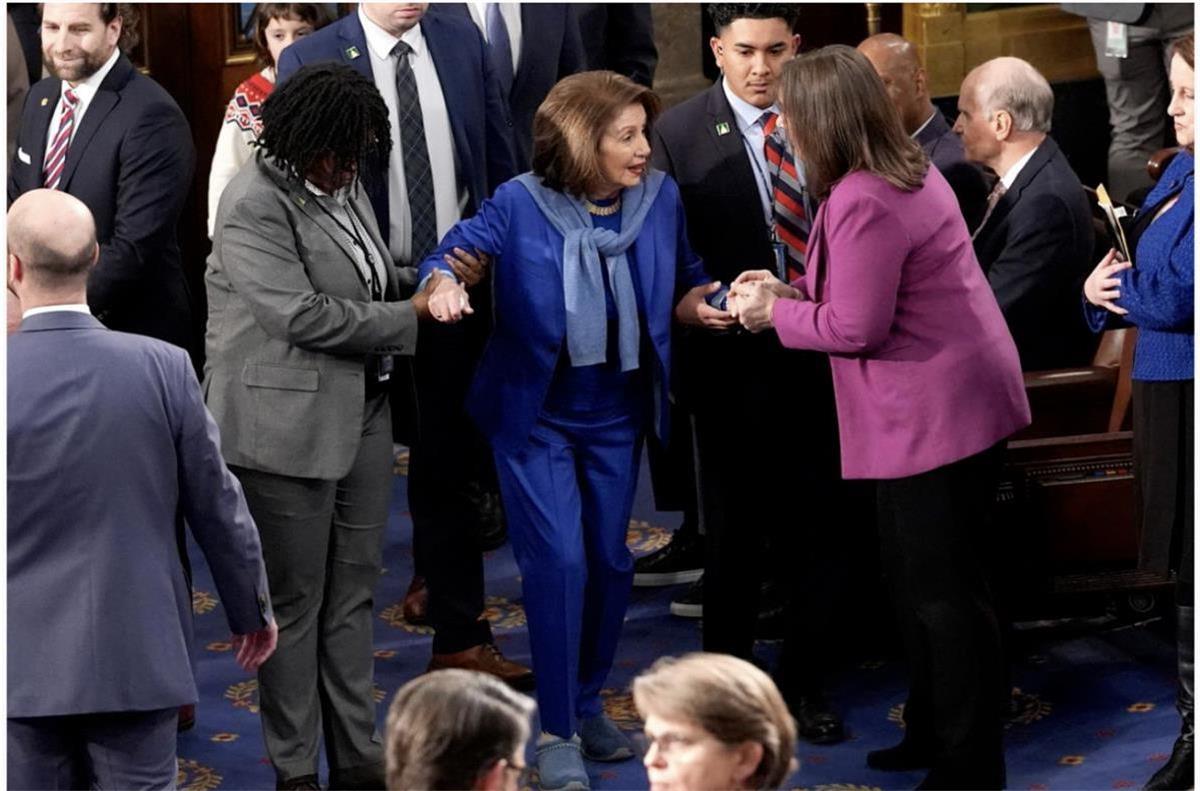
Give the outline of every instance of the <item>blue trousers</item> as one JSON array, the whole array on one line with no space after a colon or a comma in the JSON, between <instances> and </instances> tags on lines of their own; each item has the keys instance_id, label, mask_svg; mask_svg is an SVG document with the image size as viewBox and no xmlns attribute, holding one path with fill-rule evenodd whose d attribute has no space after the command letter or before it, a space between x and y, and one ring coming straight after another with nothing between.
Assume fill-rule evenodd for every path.
<instances>
[{"instance_id":1,"label":"blue trousers","mask_svg":"<svg viewBox=\"0 0 1200 791\"><path fill-rule=\"evenodd\" d=\"M500 488L515 558L521 573L542 731L567 738L577 731L576 720L601 714L600 692L611 668L632 586L633 562L626 540L642 439L642 419L624 411L595 417L542 417L536 426L527 445L516 452L495 451Z\"/></svg>"}]
</instances>

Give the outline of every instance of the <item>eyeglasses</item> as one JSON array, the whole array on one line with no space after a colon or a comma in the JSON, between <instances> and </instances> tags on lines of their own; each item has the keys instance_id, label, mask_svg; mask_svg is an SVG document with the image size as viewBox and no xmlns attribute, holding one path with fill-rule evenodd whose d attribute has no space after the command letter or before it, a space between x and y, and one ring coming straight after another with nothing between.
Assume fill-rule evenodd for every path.
<instances>
[{"instance_id":1,"label":"eyeglasses","mask_svg":"<svg viewBox=\"0 0 1200 791\"><path fill-rule=\"evenodd\" d=\"M648 733L643 734L647 744L647 751L656 746L659 754L666 756L677 750L685 750L704 740L704 736L697 737L687 736L677 733L667 732L656 736Z\"/></svg>"}]
</instances>

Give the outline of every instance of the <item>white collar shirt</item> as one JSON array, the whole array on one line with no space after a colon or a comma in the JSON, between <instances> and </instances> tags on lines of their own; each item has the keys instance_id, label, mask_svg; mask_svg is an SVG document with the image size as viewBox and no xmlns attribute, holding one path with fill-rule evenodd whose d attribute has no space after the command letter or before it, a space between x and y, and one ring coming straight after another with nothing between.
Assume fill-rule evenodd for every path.
<instances>
[{"instance_id":1,"label":"white collar shirt","mask_svg":"<svg viewBox=\"0 0 1200 791\"><path fill-rule=\"evenodd\" d=\"M78 106L75 113L71 137L72 141L80 127L86 112L101 85L120 56L120 49L116 48L105 63L96 73L74 85L61 80L60 97L51 118L47 132L46 151L48 153L55 138L66 104L62 94L69 88L77 95Z\"/></svg>"},{"instance_id":2,"label":"white collar shirt","mask_svg":"<svg viewBox=\"0 0 1200 791\"><path fill-rule=\"evenodd\" d=\"M413 49L409 56L421 108L425 138L431 172L436 215L436 229L439 240L461 217L466 205L467 192L460 184L449 114L442 86L419 23L397 39L365 16L361 4L357 11L367 42L374 81L387 107L393 142L387 176L389 211L389 252L395 261L403 265L418 265L420 261L412 261L412 223L403 163L403 150L400 132L396 78L397 58L390 53L398 41L404 41Z\"/></svg>"},{"instance_id":3,"label":"white collar shirt","mask_svg":"<svg viewBox=\"0 0 1200 791\"><path fill-rule=\"evenodd\" d=\"M1004 185L1006 191L1010 189L1022 170L1028 163L1036 152L1038 147L1036 147L1028 152L1008 169L1005 174L1001 177L1001 181Z\"/></svg>"},{"instance_id":4,"label":"white collar shirt","mask_svg":"<svg viewBox=\"0 0 1200 791\"><path fill-rule=\"evenodd\" d=\"M932 121L939 111L935 108L928 118L909 136L915 140L921 133Z\"/></svg>"},{"instance_id":5,"label":"white collar shirt","mask_svg":"<svg viewBox=\"0 0 1200 791\"><path fill-rule=\"evenodd\" d=\"M32 316L45 313L56 312L74 312L91 315L91 311L87 305L82 303L63 303L65 304L49 305L36 307L23 311L22 316L23 320Z\"/></svg>"}]
</instances>

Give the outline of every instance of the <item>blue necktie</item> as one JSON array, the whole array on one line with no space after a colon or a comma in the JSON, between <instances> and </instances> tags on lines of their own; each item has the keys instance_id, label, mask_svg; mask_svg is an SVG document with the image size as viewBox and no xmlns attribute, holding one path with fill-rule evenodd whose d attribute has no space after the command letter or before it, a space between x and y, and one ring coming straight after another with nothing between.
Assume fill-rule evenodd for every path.
<instances>
[{"instance_id":1,"label":"blue necktie","mask_svg":"<svg viewBox=\"0 0 1200 791\"><path fill-rule=\"evenodd\" d=\"M505 99L509 96L514 76L511 45L507 26L501 12L499 3L491 2L486 6L485 23L489 52L493 68L499 80Z\"/></svg>"}]
</instances>

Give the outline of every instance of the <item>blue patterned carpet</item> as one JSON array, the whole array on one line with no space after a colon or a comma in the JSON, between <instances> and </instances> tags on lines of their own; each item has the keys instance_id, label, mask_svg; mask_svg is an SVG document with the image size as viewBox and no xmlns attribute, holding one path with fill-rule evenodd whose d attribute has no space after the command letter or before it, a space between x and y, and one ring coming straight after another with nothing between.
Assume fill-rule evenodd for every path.
<instances>
[{"instance_id":1,"label":"blue patterned carpet","mask_svg":"<svg viewBox=\"0 0 1200 791\"><path fill-rule=\"evenodd\" d=\"M1137 789L1168 755L1179 723L1173 708L1173 648L1163 629L1141 626L1120 628L1100 620L1087 625L1033 630L1022 637L1023 657L1014 669L1020 712L1007 733L1009 787L1016 789ZM230 655L229 636L212 581L197 546L190 550L196 569L195 605L201 691L197 727L179 738L180 789L273 789L274 775L264 751L258 719L256 681L239 670ZM832 681L831 696L852 734L845 743L827 748L800 744L797 755L802 766L789 783L790 788L855 790L912 788L921 779L920 773L881 773L864 767L865 751L895 743L901 735L900 715L904 694L903 668L886 645L876 646L847 663ZM385 569L376 600L376 694L381 731L389 698L400 685L423 671L431 650L428 631L404 623L399 606L411 575L411 524L406 511L406 478L398 474L385 554ZM627 690L630 680L659 655L698 649L699 622L669 616L668 603L680 588L636 589L607 695L608 713L633 732L640 727ZM515 565L507 545L487 559L489 620L506 655L528 663L528 645ZM639 555L663 545L680 516L654 512L644 469L630 534L631 545ZM595 789L643 789L648 786L640 762L589 765Z\"/></svg>"}]
</instances>

